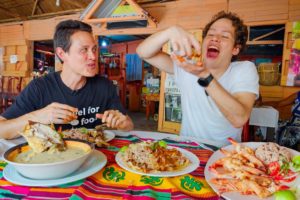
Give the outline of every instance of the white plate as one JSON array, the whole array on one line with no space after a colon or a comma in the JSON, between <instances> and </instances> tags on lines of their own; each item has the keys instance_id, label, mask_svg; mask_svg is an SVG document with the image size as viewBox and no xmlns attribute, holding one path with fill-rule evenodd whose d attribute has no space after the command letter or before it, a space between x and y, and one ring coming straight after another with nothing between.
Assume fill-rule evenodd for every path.
<instances>
[{"instance_id":1,"label":"white plate","mask_svg":"<svg viewBox=\"0 0 300 200\"><path fill-rule=\"evenodd\" d=\"M119 152L117 153L115 158L118 165L124 169L134 173L143 175L159 177L171 177L178 176L190 173L191 172L198 168L200 164L200 162L197 156L191 152L187 150L180 148L176 147L172 147L170 148L175 148L180 151L183 155L189 159L191 163L186 167L182 169L176 171L166 172L158 172L146 173L142 172L132 169L125 163L121 157L122 152Z\"/></svg>"},{"instance_id":2,"label":"white plate","mask_svg":"<svg viewBox=\"0 0 300 200\"><path fill-rule=\"evenodd\" d=\"M208 183L213 189L214 191L218 193L218 190L216 186L210 182L210 179L215 178L214 174L212 173L208 170L209 166L210 166L219 159L224 157L224 154L220 152L220 150L219 150L215 152L214 152L212 156L209 159L205 167L204 174L205 174L205 178ZM227 193L223 193L222 196L223 197L228 200L242 199L245 200L261 200L258 196L254 195L242 195L241 193L237 192L225 192ZM252 149L256 149L259 146L265 143L263 142L249 142L245 143L242 143L242 144L252 148ZM294 151L296 150L289 149L294 157L294 155L300 155L300 152ZM231 150L232 150L235 148L231 145L224 147L224 149ZM265 198L263 199L266 200L273 200L275 199L272 195L271 197ZM293 181L293 183L296 183L300 177L298 176L297 180Z\"/></svg>"},{"instance_id":3,"label":"white plate","mask_svg":"<svg viewBox=\"0 0 300 200\"><path fill-rule=\"evenodd\" d=\"M59 179L41 180L27 178L18 173L15 168L11 165L9 164L4 168L3 175L6 180L15 184L26 186L43 186L41 187L50 186L55 186L72 182L85 178L92 175L100 170L105 166L107 162L107 158L106 157L102 152L95 150L94 150L84 163L78 170L66 177L60 178Z\"/></svg>"},{"instance_id":4,"label":"white plate","mask_svg":"<svg viewBox=\"0 0 300 200\"><path fill-rule=\"evenodd\" d=\"M108 142L115 138L115 133L113 131L109 130L104 130L105 142Z\"/></svg>"},{"instance_id":5,"label":"white plate","mask_svg":"<svg viewBox=\"0 0 300 200\"><path fill-rule=\"evenodd\" d=\"M104 131L105 141L106 142L108 142L115 138L115 133L111 130L104 130L103 133ZM87 129L90 130L95 130L93 129ZM69 132L67 131L62 131L65 132Z\"/></svg>"}]
</instances>

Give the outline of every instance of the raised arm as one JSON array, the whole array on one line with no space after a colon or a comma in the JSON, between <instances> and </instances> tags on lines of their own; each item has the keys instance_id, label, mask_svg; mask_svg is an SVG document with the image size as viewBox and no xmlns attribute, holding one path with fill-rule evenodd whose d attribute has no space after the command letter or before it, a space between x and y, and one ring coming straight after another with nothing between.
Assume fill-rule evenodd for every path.
<instances>
[{"instance_id":1,"label":"raised arm","mask_svg":"<svg viewBox=\"0 0 300 200\"><path fill-rule=\"evenodd\" d=\"M161 51L164 44L170 41L172 49L182 56L192 55L192 48L195 48L200 54L200 45L193 35L189 33L180 27L178 26L174 26L169 28L162 31L156 33L152 35L145 40L138 46L136 50L139 56L144 60L163 71L169 73L173 73L173 64L172 60L169 55Z\"/></svg>"}]
</instances>

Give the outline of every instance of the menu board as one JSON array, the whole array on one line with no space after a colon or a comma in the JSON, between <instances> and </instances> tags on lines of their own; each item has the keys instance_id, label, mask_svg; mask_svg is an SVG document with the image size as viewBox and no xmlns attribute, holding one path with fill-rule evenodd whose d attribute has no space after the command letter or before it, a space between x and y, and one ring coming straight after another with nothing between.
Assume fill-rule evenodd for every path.
<instances>
[{"instance_id":1,"label":"menu board","mask_svg":"<svg viewBox=\"0 0 300 200\"><path fill-rule=\"evenodd\" d=\"M174 78L174 76L167 73L166 75L165 84L165 121L169 121L181 123L182 118L181 99L180 94L180 90L176 85Z\"/></svg>"}]
</instances>

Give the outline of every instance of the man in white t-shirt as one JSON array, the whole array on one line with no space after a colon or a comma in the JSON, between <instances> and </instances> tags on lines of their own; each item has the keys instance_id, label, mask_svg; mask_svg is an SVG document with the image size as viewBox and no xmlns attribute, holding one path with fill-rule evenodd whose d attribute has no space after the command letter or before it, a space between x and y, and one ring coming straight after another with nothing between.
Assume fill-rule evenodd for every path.
<instances>
[{"instance_id":1,"label":"man in white t-shirt","mask_svg":"<svg viewBox=\"0 0 300 200\"><path fill-rule=\"evenodd\" d=\"M183 116L182 122L181 135L213 140L223 145L227 144L227 138L230 137L240 141L242 128L249 118L254 103L259 93L258 75L254 64L248 61L234 62L240 52L244 49L247 39L247 28L239 17L232 13L222 11L215 15L203 30L203 37L202 50L199 43L194 36L178 26L174 26L154 34L148 38L138 46L137 51L140 57L149 63L168 73L174 74L176 82L181 91L181 101ZM202 61L194 63L185 59L193 55L193 51L198 54L202 53ZM173 50L171 56L161 51L162 46L169 41Z\"/></svg>"}]
</instances>

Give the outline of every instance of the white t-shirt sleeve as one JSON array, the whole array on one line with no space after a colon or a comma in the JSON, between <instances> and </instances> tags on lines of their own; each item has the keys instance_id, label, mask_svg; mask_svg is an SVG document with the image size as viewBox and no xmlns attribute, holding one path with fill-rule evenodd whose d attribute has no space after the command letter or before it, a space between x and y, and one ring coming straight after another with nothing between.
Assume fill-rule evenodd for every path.
<instances>
[{"instance_id":1,"label":"white t-shirt sleeve","mask_svg":"<svg viewBox=\"0 0 300 200\"><path fill-rule=\"evenodd\" d=\"M259 96L259 78L258 73L256 67L253 62L245 61L241 61L243 62L238 62L234 64L236 66L233 66L232 70L234 70L233 77L231 77L234 81L230 89L232 94L240 92L248 92L256 94L256 98L260 97Z\"/></svg>"}]
</instances>

